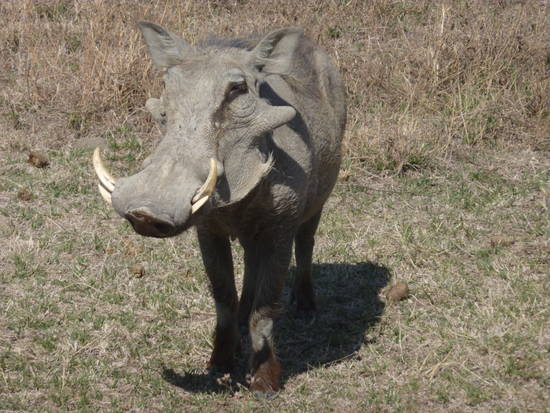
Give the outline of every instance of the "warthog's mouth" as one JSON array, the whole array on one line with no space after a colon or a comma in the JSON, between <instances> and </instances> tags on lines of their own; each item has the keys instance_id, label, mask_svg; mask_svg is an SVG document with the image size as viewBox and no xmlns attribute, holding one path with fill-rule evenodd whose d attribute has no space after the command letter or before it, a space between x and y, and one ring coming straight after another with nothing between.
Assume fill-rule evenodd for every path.
<instances>
[{"instance_id":1,"label":"warthog's mouth","mask_svg":"<svg viewBox=\"0 0 550 413\"><path fill-rule=\"evenodd\" d=\"M112 194L116 187L117 179L113 177L104 165L100 155L100 149L96 148L93 154L93 165L96 173L99 179L98 188L101 195L106 202L110 205L112 205ZM198 189L191 202L191 213L194 214L206 203L214 191L217 180L217 161L211 157L210 162L210 168L208 176L202 186Z\"/></svg>"}]
</instances>

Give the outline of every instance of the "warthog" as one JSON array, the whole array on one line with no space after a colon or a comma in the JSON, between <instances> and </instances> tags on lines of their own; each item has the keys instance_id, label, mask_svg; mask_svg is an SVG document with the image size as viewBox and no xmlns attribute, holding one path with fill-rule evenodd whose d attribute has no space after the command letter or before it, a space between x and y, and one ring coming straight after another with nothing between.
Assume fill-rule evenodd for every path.
<instances>
[{"instance_id":1,"label":"warthog","mask_svg":"<svg viewBox=\"0 0 550 413\"><path fill-rule=\"evenodd\" d=\"M156 150L144 161L142 170L135 175L115 180L102 164L98 148L94 154L94 164L100 183L100 192L119 214L130 222L136 232L144 236L165 237L175 236L192 226L196 227L202 256L215 301L217 318L214 343L209 366L225 370L232 369L235 352L240 342L239 325L248 327L252 346L250 390L260 392L279 391L280 365L274 353L273 322L281 308L280 299L294 244L297 269L292 296L298 311L313 311L315 307L311 269L314 238L324 204L335 184L341 160L341 143L346 117L344 87L337 69L324 52L305 37L301 29L289 28L273 31L263 38L231 41L213 40L195 48L154 23L140 22L139 26L154 64L164 72L165 87L161 99L150 99L146 106L161 124L164 135ZM239 240L244 250L244 282L239 302L234 279L230 238Z\"/></svg>"}]
</instances>

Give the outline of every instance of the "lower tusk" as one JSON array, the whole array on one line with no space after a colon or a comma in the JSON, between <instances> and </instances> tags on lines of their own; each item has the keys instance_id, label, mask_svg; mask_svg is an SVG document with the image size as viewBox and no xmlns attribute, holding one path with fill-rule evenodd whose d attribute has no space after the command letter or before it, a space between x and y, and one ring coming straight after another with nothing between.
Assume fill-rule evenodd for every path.
<instances>
[{"instance_id":1,"label":"lower tusk","mask_svg":"<svg viewBox=\"0 0 550 413\"><path fill-rule=\"evenodd\" d=\"M106 202L110 205L112 205L111 193L104 188L102 184L98 184L98 188L101 195Z\"/></svg>"},{"instance_id":2,"label":"lower tusk","mask_svg":"<svg viewBox=\"0 0 550 413\"><path fill-rule=\"evenodd\" d=\"M216 185L217 175L217 161L211 157L210 162L210 168L208 177L204 183L193 198L192 201L193 204L203 197L209 197L212 193Z\"/></svg>"},{"instance_id":3,"label":"lower tusk","mask_svg":"<svg viewBox=\"0 0 550 413\"><path fill-rule=\"evenodd\" d=\"M209 174L206 180L192 200L192 213L194 213L204 205L207 201L213 192L215 188L217 180L217 161L211 157L210 162L210 169Z\"/></svg>"},{"instance_id":4,"label":"lower tusk","mask_svg":"<svg viewBox=\"0 0 550 413\"><path fill-rule=\"evenodd\" d=\"M93 165L96 173L100 181L104 188L109 192L113 192L116 183L116 179L112 177L112 176L105 167L101 159L100 152L100 148L95 148L93 155Z\"/></svg>"},{"instance_id":5,"label":"lower tusk","mask_svg":"<svg viewBox=\"0 0 550 413\"><path fill-rule=\"evenodd\" d=\"M193 204L192 205L191 213L193 214L197 211L208 201L209 197L210 196L207 196L202 198Z\"/></svg>"}]
</instances>

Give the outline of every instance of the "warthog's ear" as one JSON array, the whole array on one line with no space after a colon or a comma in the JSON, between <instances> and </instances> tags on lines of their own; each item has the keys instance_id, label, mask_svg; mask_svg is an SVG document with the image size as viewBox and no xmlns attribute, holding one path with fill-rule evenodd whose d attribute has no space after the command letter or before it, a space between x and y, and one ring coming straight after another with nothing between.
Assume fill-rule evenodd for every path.
<instances>
[{"instance_id":1,"label":"warthog's ear","mask_svg":"<svg viewBox=\"0 0 550 413\"><path fill-rule=\"evenodd\" d=\"M191 51L191 47L184 40L173 34L166 31L160 26L150 22L140 21L138 24L148 48L149 52L154 64L160 68L168 68L182 62L187 54Z\"/></svg>"},{"instance_id":2,"label":"warthog's ear","mask_svg":"<svg viewBox=\"0 0 550 413\"><path fill-rule=\"evenodd\" d=\"M289 72L294 52L298 44L300 38L303 34L303 30L299 28L287 28L274 31L265 36L251 52L252 63L259 71L272 74L285 74Z\"/></svg>"}]
</instances>

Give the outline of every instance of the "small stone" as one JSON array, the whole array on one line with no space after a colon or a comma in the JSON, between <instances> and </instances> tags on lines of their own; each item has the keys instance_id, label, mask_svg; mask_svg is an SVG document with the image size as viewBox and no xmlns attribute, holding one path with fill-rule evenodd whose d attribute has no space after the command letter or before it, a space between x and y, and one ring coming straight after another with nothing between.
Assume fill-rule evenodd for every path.
<instances>
[{"instance_id":1,"label":"small stone","mask_svg":"<svg viewBox=\"0 0 550 413\"><path fill-rule=\"evenodd\" d=\"M33 196L33 195L28 189L24 188L20 190L19 190L17 194L17 198L20 200L24 201L28 201L32 200Z\"/></svg>"},{"instance_id":2,"label":"small stone","mask_svg":"<svg viewBox=\"0 0 550 413\"><path fill-rule=\"evenodd\" d=\"M135 264L130 267L130 271L136 278L140 278L144 276L145 274L145 268L143 265L139 264Z\"/></svg>"},{"instance_id":3,"label":"small stone","mask_svg":"<svg viewBox=\"0 0 550 413\"><path fill-rule=\"evenodd\" d=\"M28 158L28 162L36 167L40 168L44 168L48 166L50 163L48 157L45 153L37 151L31 151Z\"/></svg>"},{"instance_id":4,"label":"small stone","mask_svg":"<svg viewBox=\"0 0 550 413\"><path fill-rule=\"evenodd\" d=\"M406 282L398 282L390 288L386 295L386 297L389 301L396 302L404 299L408 297L410 293L408 285Z\"/></svg>"}]
</instances>

